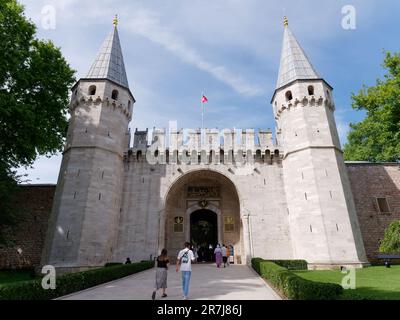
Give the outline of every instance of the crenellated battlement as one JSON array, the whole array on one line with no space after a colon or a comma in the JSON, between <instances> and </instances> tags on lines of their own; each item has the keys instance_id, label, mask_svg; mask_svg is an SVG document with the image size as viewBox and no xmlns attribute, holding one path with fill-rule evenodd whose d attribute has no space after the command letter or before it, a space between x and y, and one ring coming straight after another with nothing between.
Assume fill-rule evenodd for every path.
<instances>
[{"instance_id":1,"label":"crenellated battlement","mask_svg":"<svg viewBox=\"0 0 400 320\"><path fill-rule=\"evenodd\" d=\"M197 164L205 161L209 163L246 162L268 163L269 164L280 162L283 156L283 151L273 139L273 135L271 130L258 130L256 134L255 129L237 130L225 129L221 131L217 129L193 130L179 130L171 131L168 135L165 129L154 129L152 134L151 145L147 142L149 141L148 130L144 131L135 130L134 141L133 147L129 149L125 156L126 161L144 161L147 156L158 158L163 163L173 164L174 163L186 163Z\"/></svg>"},{"instance_id":2,"label":"crenellated battlement","mask_svg":"<svg viewBox=\"0 0 400 320\"><path fill-rule=\"evenodd\" d=\"M127 117L130 122L132 118L132 109L129 103L125 104L119 101L114 100L108 97L104 98L104 99L99 96L95 98L94 96L86 95L82 93L78 93L72 99L69 107L70 115L74 112L76 108L83 105L87 107L94 105L101 105L105 107L113 108L115 110L119 111Z\"/></svg>"},{"instance_id":3,"label":"crenellated battlement","mask_svg":"<svg viewBox=\"0 0 400 320\"><path fill-rule=\"evenodd\" d=\"M280 118L280 116L284 110L290 110L291 108L300 107L316 107L325 106L327 107L334 112L335 110L335 106L333 102L330 98L326 98L322 96L317 97L315 96L304 96L303 98L299 97L294 98L291 100L281 104L279 107L278 103L275 107L275 118L276 120Z\"/></svg>"}]
</instances>

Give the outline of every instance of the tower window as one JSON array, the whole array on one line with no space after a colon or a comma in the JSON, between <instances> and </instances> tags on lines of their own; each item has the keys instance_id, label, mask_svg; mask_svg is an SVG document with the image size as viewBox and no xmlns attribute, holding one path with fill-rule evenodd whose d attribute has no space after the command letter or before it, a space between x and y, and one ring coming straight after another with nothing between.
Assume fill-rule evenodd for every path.
<instances>
[{"instance_id":1,"label":"tower window","mask_svg":"<svg viewBox=\"0 0 400 320\"><path fill-rule=\"evenodd\" d=\"M88 93L90 95L95 95L96 93L96 87L95 85L91 85L89 88Z\"/></svg>"},{"instance_id":2,"label":"tower window","mask_svg":"<svg viewBox=\"0 0 400 320\"><path fill-rule=\"evenodd\" d=\"M128 101L128 112L132 111L131 110L131 101Z\"/></svg>"},{"instance_id":3,"label":"tower window","mask_svg":"<svg viewBox=\"0 0 400 320\"><path fill-rule=\"evenodd\" d=\"M119 94L118 90L113 90L112 93L112 99L114 100L118 100L118 96Z\"/></svg>"},{"instance_id":4,"label":"tower window","mask_svg":"<svg viewBox=\"0 0 400 320\"><path fill-rule=\"evenodd\" d=\"M287 91L285 95L286 99L286 101L291 101L293 98L292 92L291 91Z\"/></svg>"},{"instance_id":5,"label":"tower window","mask_svg":"<svg viewBox=\"0 0 400 320\"><path fill-rule=\"evenodd\" d=\"M312 96L313 94L314 96L314 87L313 86L309 86L308 89L308 94Z\"/></svg>"},{"instance_id":6,"label":"tower window","mask_svg":"<svg viewBox=\"0 0 400 320\"><path fill-rule=\"evenodd\" d=\"M391 212L390 209L387 198L376 198L377 205L380 213L385 214L385 213L389 213Z\"/></svg>"}]
</instances>

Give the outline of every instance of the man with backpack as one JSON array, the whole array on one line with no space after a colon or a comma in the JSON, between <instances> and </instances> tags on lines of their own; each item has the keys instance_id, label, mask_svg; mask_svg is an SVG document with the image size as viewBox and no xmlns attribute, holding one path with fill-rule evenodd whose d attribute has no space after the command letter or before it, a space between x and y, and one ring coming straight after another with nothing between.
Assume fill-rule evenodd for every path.
<instances>
[{"instance_id":1,"label":"man with backpack","mask_svg":"<svg viewBox=\"0 0 400 320\"><path fill-rule=\"evenodd\" d=\"M185 245L185 249L181 250L178 255L177 259L176 268L176 272L177 272L181 271L182 275L182 277L183 299L186 300L188 296L189 292L189 287L191 275L192 270L191 263L195 261L195 257L192 250L190 250L190 243L186 242Z\"/></svg>"}]
</instances>

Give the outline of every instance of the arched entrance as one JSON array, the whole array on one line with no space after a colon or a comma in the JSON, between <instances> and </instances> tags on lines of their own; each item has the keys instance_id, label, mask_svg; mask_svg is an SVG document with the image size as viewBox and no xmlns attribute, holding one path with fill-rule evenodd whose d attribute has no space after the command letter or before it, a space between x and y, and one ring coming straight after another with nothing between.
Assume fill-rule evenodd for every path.
<instances>
[{"instance_id":1,"label":"arched entrance","mask_svg":"<svg viewBox=\"0 0 400 320\"><path fill-rule=\"evenodd\" d=\"M176 258L177 253L181 250L184 242L212 241L213 248L218 243L234 246L235 258L235 263L244 263L244 253L242 224L241 220L239 195L233 182L223 174L212 170L201 169L184 174L172 183L166 195L164 213L161 223L161 227L165 231L160 234L159 245L159 249L166 248L168 251L172 261ZM206 237L200 230L210 230Z\"/></svg>"},{"instance_id":2,"label":"arched entrance","mask_svg":"<svg viewBox=\"0 0 400 320\"><path fill-rule=\"evenodd\" d=\"M214 260L213 258L212 249L210 251L210 246L214 249L218 241L218 218L216 213L210 210L205 209L201 209L196 211L191 214L190 219L190 235L191 243L198 249L199 261L206 262L210 262Z\"/></svg>"}]
</instances>

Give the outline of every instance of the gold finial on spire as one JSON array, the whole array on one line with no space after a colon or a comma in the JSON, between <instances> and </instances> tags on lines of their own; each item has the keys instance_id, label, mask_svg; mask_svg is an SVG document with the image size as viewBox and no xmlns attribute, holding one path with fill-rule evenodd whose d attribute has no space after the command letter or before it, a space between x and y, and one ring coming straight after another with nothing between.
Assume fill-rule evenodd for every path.
<instances>
[{"instance_id":1,"label":"gold finial on spire","mask_svg":"<svg viewBox=\"0 0 400 320\"><path fill-rule=\"evenodd\" d=\"M113 20L113 24L116 28L118 24L118 15L116 14Z\"/></svg>"},{"instance_id":2,"label":"gold finial on spire","mask_svg":"<svg viewBox=\"0 0 400 320\"><path fill-rule=\"evenodd\" d=\"M284 20L284 26L287 27L289 26L289 22L287 17L285 15Z\"/></svg>"}]
</instances>

